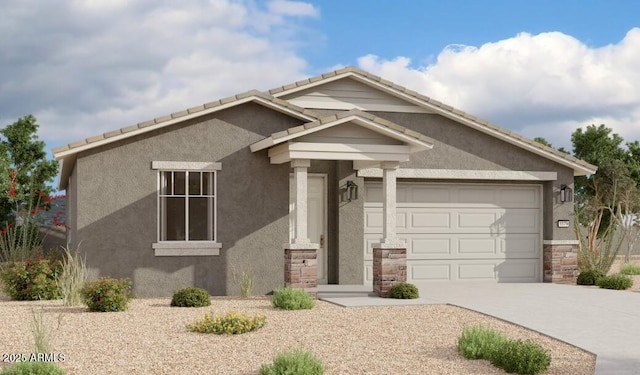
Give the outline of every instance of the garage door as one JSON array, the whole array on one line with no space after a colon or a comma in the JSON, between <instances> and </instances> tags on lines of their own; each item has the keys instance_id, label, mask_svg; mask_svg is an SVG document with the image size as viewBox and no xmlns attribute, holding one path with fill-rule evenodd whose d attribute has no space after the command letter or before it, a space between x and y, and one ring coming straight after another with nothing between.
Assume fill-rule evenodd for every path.
<instances>
[{"instance_id":1,"label":"garage door","mask_svg":"<svg viewBox=\"0 0 640 375\"><path fill-rule=\"evenodd\" d=\"M411 283L461 281L528 282L540 282L542 277L541 266L541 186L524 185L435 184L420 183L397 183L397 226L398 237L407 243L407 279ZM380 241L382 234L382 187L380 183L366 182L365 187L365 283L372 283L372 244Z\"/></svg>"}]
</instances>

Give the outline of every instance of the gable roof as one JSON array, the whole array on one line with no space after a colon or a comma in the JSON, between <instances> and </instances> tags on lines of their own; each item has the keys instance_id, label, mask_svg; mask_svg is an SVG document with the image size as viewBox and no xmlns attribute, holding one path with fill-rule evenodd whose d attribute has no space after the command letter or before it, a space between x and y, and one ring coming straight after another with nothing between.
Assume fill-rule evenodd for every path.
<instances>
[{"instance_id":1,"label":"gable roof","mask_svg":"<svg viewBox=\"0 0 640 375\"><path fill-rule=\"evenodd\" d=\"M53 149L54 158L61 161L59 169L59 190L66 189L71 172L75 163L77 153L151 131L175 124L183 121L202 116L249 102L253 102L306 121L313 121L319 117L310 110L299 107L281 99L276 98L266 93L255 90L247 92L204 104L150 120L92 137Z\"/></svg>"},{"instance_id":2,"label":"gable roof","mask_svg":"<svg viewBox=\"0 0 640 375\"><path fill-rule=\"evenodd\" d=\"M422 134L366 112L357 109L353 109L324 117L314 121L279 132L275 133L268 137L255 143L250 146L251 151L254 152L322 130L346 122L352 122L365 125L369 124L374 126L377 132L382 133L392 138L398 139L418 147L431 149L433 146L433 140Z\"/></svg>"},{"instance_id":3,"label":"gable roof","mask_svg":"<svg viewBox=\"0 0 640 375\"><path fill-rule=\"evenodd\" d=\"M574 175L584 175L596 173L597 167L591 164L549 147L457 109L447 105L375 75L351 66L269 90L268 93L278 98L330 82L342 79L349 78L378 89L455 121L524 149L574 170Z\"/></svg>"}]
</instances>

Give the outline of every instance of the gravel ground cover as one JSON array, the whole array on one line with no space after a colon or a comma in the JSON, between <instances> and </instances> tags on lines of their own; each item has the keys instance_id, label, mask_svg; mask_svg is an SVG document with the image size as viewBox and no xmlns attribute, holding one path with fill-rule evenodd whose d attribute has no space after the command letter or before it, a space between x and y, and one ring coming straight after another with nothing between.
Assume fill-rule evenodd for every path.
<instances>
[{"instance_id":1,"label":"gravel ground cover","mask_svg":"<svg viewBox=\"0 0 640 375\"><path fill-rule=\"evenodd\" d=\"M54 353L64 353L65 361L59 364L71 374L257 374L261 364L270 363L275 353L295 348L311 350L324 362L328 374L504 374L486 361L471 361L458 356L456 342L464 326L480 324L500 330L512 338L533 339L550 351L553 360L548 374L594 374L595 356L572 346L497 319L456 307L444 305L344 308L320 301L314 309L302 311L280 311L272 308L267 298L212 298L212 306L201 308L171 308L169 298L133 300L128 311L113 313L90 313L84 308L65 308L60 301L10 301L5 296L0 301L0 354L29 354L32 349L30 328L33 310L43 309L45 318L54 327L60 317L62 323L55 334ZM219 313L234 311L267 315L267 324L257 331L235 336L209 335L187 332L185 324L212 312Z\"/></svg>"}]
</instances>

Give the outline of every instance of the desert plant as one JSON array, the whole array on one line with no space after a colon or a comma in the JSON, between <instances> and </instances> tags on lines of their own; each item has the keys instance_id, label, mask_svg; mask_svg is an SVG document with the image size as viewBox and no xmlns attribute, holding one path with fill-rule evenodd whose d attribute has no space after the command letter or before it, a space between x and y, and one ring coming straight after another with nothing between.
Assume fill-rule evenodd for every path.
<instances>
[{"instance_id":1,"label":"desert plant","mask_svg":"<svg viewBox=\"0 0 640 375\"><path fill-rule=\"evenodd\" d=\"M397 283L392 286L389 290L388 295L389 298L402 299L414 299L419 298L419 293L418 289L415 285L408 283Z\"/></svg>"},{"instance_id":2,"label":"desert plant","mask_svg":"<svg viewBox=\"0 0 640 375\"><path fill-rule=\"evenodd\" d=\"M31 330L34 343L34 353L50 353L53 349L53 344L54 334L60 327L62 319L62 315L58 315L58 322L57 327L52 327L48 325L44 317L44 309L42 308L36 312L36 310L32 310L32 321Z\"/></svg>"},{"instance_id":3,"label":"desert plant","mask_svg":"<svg viewBox=\"0 0 640 375\"><path fill-rule=\"evenodd\" d=\"M498 331L480 326L470 328L465 327L462 334L458 340L457 348L459 353L466 358L471 359L485 359L490 361L495 366L503 369L509 373L515 373L527 375L534 375L547 370L550 364L551 358L547 351L538 344L532 341L510 340Z\"/></svg>"},{"instance_id":4,"label":"desert plant","mask_svg":"<svg viewBox=\"0 0 640 375\"><path fill-rule=\"evenodd\" d=\"M250 316L240 313L230 312L224 315L214 315L210 313L206 313L203 319L199 319L192 323L186 326L189 331L201 333L210 333L232 335L246 333L263 327L266 322L266 317L262 315Z\"/></svg>"},{"instance_id":5,"label":"desert plant","mask_svg":"<svg viewBox=\"0 0 640 375\"><path fill-rule=\"evenodd\" d=\"M325 369L322 363L313 353L297 349L294 350L280 353L275 356L272 364L266 364L261 366L259 373L261 375L287 375L291 374L320 375L324 374Z\"/></svg>"},{"instance_id":6,"label":"desert plant","mask_svg":"<svg viewBox=\"0 0 640 375\"><path fill-rule=\"evenodd\" d=\"M605 273L602 271L594 269L588 269L581 271L577 278L577 285L596 285L596 281L600 278L605 276Z\"/></svg>"},{"instance_id":7,"label":"desert plant","mask_svg":"<svg viewBox=\"0 0 640 375\"><path fill-rule=\"evenodd\" d=\"M633 284L633 280L629 277L625 275L619 274L613 274L615 275L610 275L600 278L596 281L596 285L600 287L605 289L624 290L630 288Z\"/></svg>"},{"instance_id":8,"label":"desert plant","mask_svg":"<svg viewBox=\"0 0 640 375\"><path fill-rule=\"evenodd\" d=\"M29 220L21 225L9 224L6 229L0 232L0 263L9 262L19 262L42 254L40 233L38 225Z\"/></svg>"},{"instance_id":9,"label":"desert plant","mask_svg":"<svg viewBox=\"0 0 640 375\"><path fill-rule=\"evenodd\" d=\"M282 289L274 291L271 301L273 307L286 310L295 310L310 309L315 306L315 301L305 290L286 287Z\"/></svg>"},{"instance_id":10,"label":"desert plant","mask_svg":"<svg viewBox=\"0 0 640 375\"><path fill-rule=\"evenodd\" d=\"M61 298L60 289L56 281L61 273L61 266L57 261L39 256L27 259L23 262L14 262L4 268L0 273L4 292L8 294L13 300L45 300L56 299Z\"/></svg>"},{"instance_id":11,"label":"desert plant","mask_svg":"<svg viewBox=\"0 0 640 375\"><path fill-rule=\"evenodd\" d=\"M75 254L71 253L70 249L68 247L63 248L64 254L63 260L61 262L61 272L57 281L63 301L64 306L77 306L82 304L82 298L81 291L87 277L87 272L85 259L81 258L76 250Z\"/></svg>"},{"instance_id":12,"label":"desert plant","mask_svg":"<svg viewBox=\"0 0 640 375\"><path fill-rule=\"evenodd\" d=\"M620 274L629 275L640 275L640 265L628 264L622 264L620 268Z\"/></svg>"},{"instance_id":13,"label":"desert plant","mask_svg":"<svg viewBox=\"0 0 640 375\"><path fill-rule=\"evenodd\" d=\"M19 362L15 364L4 369L0 374L1 375L67 375L66 371L64 370L54 363L50 362L43 362L38 361L34 362Z\"/></svg>"},{"instance_id":14,"label":"desert plant","mask_svg":"<svg viewBox=\"0 0 640 375\"><path fill-rule=\"evenodd\" d=\"M468 359L490 359L493 355L492 353L499 350L507 340L507 338L496 330L491 329L480 326L476 326L474 327L465 327L461 336L459 337L457 345L458 352L464 357Z\"/></svg>"},{"instance_id":15,"label":"desert plant","mask_svg":"<svg viewBox=\"0 0 640 375\"><path fill-rule=\"evenodd\" d=\"M253 283L253 273L251 269L247 268L242 271L241 278L241 295L243 298L247 298L251 296L252 295Z\"/></svg>"},{"instance_id":16,"label":"desert plant","mask_svg":"<svg viewBox=\"0 0 640 375\"><path fill-rule=\"evenodd\" d=\"M96 280L85 283L81 291L83 302L88 306L89 311L106 312L110 312L123 311L127 309L130 299L134 297L131 288L132 284L129 279L117 279L102 277Z\"/></svg>"},{"instance_id":17,"label":"desert plant","mask_svg":"<svg viewBox=\"0 0 640 375\"><path fill-rule=\"evenodd\" d=\"M211 302L209 293L205 290L201 288L192 287L188 287L177 291L173 296L170 305L176 307L201 307L210 306Z\"/></svg>"},{"instance_id":18,"label":"desert plant","mask_svg":"<svg viewBox=\"0 0 640 375\"><path fill-rule=\"evenodd\" d=\"M551 360L549 353L540 345L530 340L523 341L519 340L508 340L502 345L498 351L494 351L490 359L491 363L495 366L504 370L508 373L516 373L526 375L535 375L545 371L549 368Z\"/></svg>"}]
</instances>

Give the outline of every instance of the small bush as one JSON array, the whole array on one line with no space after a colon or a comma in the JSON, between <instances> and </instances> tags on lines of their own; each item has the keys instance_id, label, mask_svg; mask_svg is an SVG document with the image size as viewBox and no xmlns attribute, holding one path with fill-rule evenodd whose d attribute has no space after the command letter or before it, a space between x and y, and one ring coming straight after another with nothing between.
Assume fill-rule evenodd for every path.
<instances>
[{"instance_id":1,"label":"small bush","mask_svg":"<svg viewBox=\"0 0 640 375\"><path fill-rule=\"evenodd\" d=\"M403 299L414 299L419 298L419 293L418 289L415 285L408 283L398 283L393 285L390 289L388 293L388 298Z\"/></svg>"},{"instance_id":2,"label":"small bush","mask_svg":"<svg viewBox=\"0 0 640 375\"><path fill-rule=\"evenodd\" d=\"M588 269L581 272L580 273L577 278L577 285L595 285L598 279L605 276L605 273L599 270L593 269Z\"/></svg>"},{"instance_id":3,"label":"small bush","mask_svg":"<svg viewBox=\"0 0 640 375\"><path fill-rule=\"evenodd\" d=\"M81 291L84 303L88 306L89 311L106 312L110 312L123 311L127 309L130 299L133 298L133 293L131 290L132 282L128 279L117 279L102 277L94 281L87 282L84 286Z\"/></svg>"},{"instance_id":4,"label":"small bush","mask_svg":"<svg viewBox=\"0 0 640 375\"><path fill-rule=\"evenodd\" d=\"M186 326L189 331L201 333L210 333L232 335L246 333L257 329L263 327L266 322L266 317L261 315L251 316L239 313L231 312L224 315L218 315L214 316L210 313L205 314L205 318L197 320L193 323Z\"/></svg>"},{"instance_id":5,"label":"small bush","mask_svg":"<svg viewBox=\"0 0 640 375\"><path fill-rule=\"evenodd\" d=\"M57 281L63 301L63 306L77 306L82 304L82 298L81 291L86 281L87 275L86 263L84 259L79 256L77 251L73 255L68 247L67 248L63 248L64 252L63 258L60 262L61 266L61 271Z\"/></svg>"},{"instance_id":6,"label":"small bush","mask_svg":"<svg viewBox=\"0 0 640 375\"><path fill-rule=\"evenodd\" d=\"M549 368L551 360L549 353L540 345L530 340L523 341L519 340L507 340L499 350L494 352L490 360L493 365L502 369L509 373L516 373L526 375L535 375L545 371Z\"/></svg>"},{"instance_id":7,"label":"small bush","mask_svg":"<svg viewBox=\"0 0 640 375\"><path fill-rule=\"evenodd\" d=\"M259 373L261 375L287 375L291 374L320 375L324 374L324 367L321 361L314 356L313 353L297 349L290 351L277 354L274 358L273 364L266 364L261 366Z\"/></svg>"},{"instance_id":8,"label":"small bush","mask_svg":"<svg viewBox=\"0 0 640 375\"><path fill-rule=\"evenodd\" d=\"M56 261L39 256L27 259L23 262L14 262L5 267L0 274L4 292L8 294L13 300L48 300L61 298L61 293L58 285L57 280L62 270L60 264Z\"/></svg>"},{"instance_id":9,"label":"small bush","mask_svg":"<svg viewBox=\"0 0 640 375\"><path fill-rule=\"evenodd\" d=\"M19 362L4 369L0 374L1 375L67 375L66 371L61 368L54 363L50 362Z\"/></svg>"},{"instance_id":10,"label":"small bush","mask_svg":"<svg viewBox=\"0 0 640 375\"><path fill-rule=\"evenodd\" d=\"M467 359L485 359L490 361L495 366L501 368L509 373L515 373L527 375L534 375L547 370L550 364L551 358L547 351L538 344L532 341L510 340L497 331L479 326L471 328L465 327L461 336L458 341L458 352Z\"/></svg>"},{"instance_id":11,"label":"small bush","mask_svg":"<svg viewBox=\"0 0 640 375\"><path fill-rule=\"evenodd\" d=\"M633 284L633 280L628 276L620 274L614 274L597 279L596 285L600 287L605 289L624 290L630 288Z\"/></svg>"},{"instance_id":12,"label":"small bush","mask_svg":"<svg viewBox=\"0 0 640 375\"><path fill-rule=\"evenodd\" d=\"M201 307L210 306L211 302L209 293L205 290L201 288L192 287L188 287L182 289L178 291L173 295L172 300L170 305L177 307Z\"/></svg>"},{"instance_id":13,"label":"small bush","mask_svg":"<svg viewBox=\"0 0 640 375\"><path fill-rule=\"evenodd\" d=\"M276 308L288 310L295 310L310 309L315 306L315 301L305 290L286 287L285 288L275 291L271 300L272 306Z\"/></svg>"},{"instance_id":14,"label":"small bush","mask_svg":"<svg viewBox=\"0 0 640 375\"><path fill-rule=\"evenodd\" d=\"M623 264L620 268L620 274L629 275L640 275L640 265L627 264Z\"/></svg>"},{"instance_id":15,"label":"small bush","mask_svg":"<svg viewBox=\"0 0 640 375\"><path fill-rule=\"evenodd\" d=\"M468 359L487 359L491 358L494 352L499 350L507 340L502 334L495 330L478 326L476 326L471 328L465 327L462 334L458 340L457 348L459 353L464 357Z\"/></svg>"}]
</instances>

